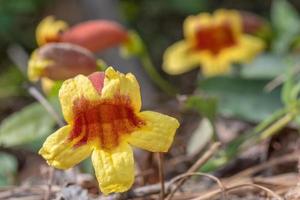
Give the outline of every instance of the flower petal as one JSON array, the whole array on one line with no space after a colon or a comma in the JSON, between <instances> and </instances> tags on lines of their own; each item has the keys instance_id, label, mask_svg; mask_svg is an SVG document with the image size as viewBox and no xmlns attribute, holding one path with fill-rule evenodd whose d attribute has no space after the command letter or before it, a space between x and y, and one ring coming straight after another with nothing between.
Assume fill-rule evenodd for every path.
<instances>
[{"instance_id":1,"label":"flower petal","mask_svg":"<svg viewBox=\"0 0 300 200\"><path fill-rule=\"evenodd\" d=\"M196 30L197 30L199 26L208 26L211 24L212 20L212 15L209 13L202 13L194 16L193 15L189 16L184 20L183 27L184 35L186 39L189 39L194 38Z\"/></svg>"},{"instance_id":2,"label":"flower petal","mask_svg":"<svg viewBox=\"0 0 300 200\"><path fill-rule=\"evenodd\" d=\"M122 143L116 148L111 151L106 151L99 149L94 149L92 156L92 160L95 171L96 176L99 183L100 190L105 194L108 194L114 192L123 192L128 190L132 185L134 181L134 166L133 153L131 148L127 143Z\"/></svg>"},{"instance_id":3,"label":"flower petal","mask_svg":"<svg viewBox=\"0 0 300 200\"><path fill-rule=\"evenodd\" d=\"M42 75L43 75L46 68L53 63L53 61L49 59L40 59L37 53L37 50L35 50L31 55L28 64L28 69L27 71L29 80L35 82L39 80Z\"/></svg>"},{"instance_id":4,"label":"flower petal","mask_svg":"<svg viewBox=\"0 0 300 200\"><path fill-rule=\"evenodd\" d=\"M183 73L188 71L196 67L199 62L198 54L191 51L189 48L188 44L184 41L179 41L167 48L164 54L163 59L163 69L168 73L174 75Z\"/></svg>"},{"instance_id":5,"label":"flower petal","mask_svg":"<svg viewBox=\"0 0 300 200\"><path fill-rule=\"evenodd\" d=\"M128 97L135 111L138 112L141 108L141 99L140 88L138 82L133 74L129 73L128 74L124 74L114 70L111 66L105 72L105 76L104 85L101 94L101 98L104 99L111 99L116 97L116 95L120 95L123 96Z\"/></svg>"},{"instance_id":6,"label":"flower petal","mask_svg":"<svg viewBox=\"0 0 300 200\"><path fill-rule=\"evenodd\" d=\"M252 59L263 50L265 46L264 42L260 39L249 35L244 34L240 36L239 41L237 45L227 48L223 50L217 55L213 55L208 52L203 52L199 55L199 59L201 64L202 72L204 76L213 76L221 74L225 74L229 72L231 68L231 63L244 63L248 62Z\"/></svg>"},{"instance_id":7,"label":"flower petal","mask_svg":"<svg viewBox=\"0 0 300 200\"><path fill-rule=\"evenodd\" d=\"M263 40L253 36L244 34L239 38L239 42L235 46L225 49L221 51L217 59L222 60L228 63L238 62L239 63L245 63L251 61L255 56L261 52L262 52L265 47Z\"/></svg>"},{"instance_id":8,"label":"flower petal","mask_svg":"<svg viewBox=\"0 0 300 200\"><path fill-rule=\"evenodd\" d=\"M179 122L175 118L155 112L149 111L144 111L139 114L142 119L146 121L146 126L134 132L129 136L128 141L131 145L154 152L167 152L173 141L176 130L179 126Z\"/></svg>"},{"instance_id":9,"label":"flower petal","mask_svg":"<svg viewBox=\"0 0 300 200\"><path fill-rule=\"evenodd\" d=\"M265 44L263 40L257 37L256 37L249 35L243 34L245 35L241 36L240 41L238 47L236 47L235 61L244 62L242 61L247 62L253 59L255 56L263 51L265 47ZM242 51L238 51L238 49L240 50Z\"/></svg>"},{"instance_id":10,"label":"flower petal","mask_svg":"<svg viewBox=\"0 0 300 200\"><path fill-rule=\"evenodd\" d=\"M83 160L89 156L92 150L92 148L91 147L87 145L83 145L79 147L74 147L74 141L70 142L68 139L69 134L71 130L71 126L68 125L61 128L47 138L39 152L40 155L45 159L46 159L48 164L54 167L61 169L67 169L72 167Z\"/></svg>"},{"instance_id":11,"label":"flower petal","mask_svg":"<svg viewBox=\"0 0 300 200\"><path fill-rule=\"evenodd\" d=\"M237 37L241 34L242 28L242 18L238 11L233 10L219 9L212 14L208 13L202 13L194 16L190 16L186 18L183 25L184 33L185 38L190 42L193 42L195 39L195 34L198 28L201 27L209 27L221 24L228 23L230 24L232 28L234 33Z\"/></svg>"},{"instance_id":12,"label":"flower petal","mask_svg":"<svg viewBox=\"0 0 300 200\"><path fill-rule=\"evenodd\" d=\"M84 98L89 101L97 100L100 99L100 96L96 89L93 87L92 83L88 77L81 75L79 75L74 78L66 80L62 85L62 86L59 91L59 97L64 117L67 122L71 122L73 119L73 102L79 98Z\"/></svg>"},{"instance_id":13,"label":"flower petal","mask_svg":"<svg viewBox=\"0 0 300 200\"><path fill-rule=\"evenodd\" d=\"M61 20L54 20L56 19L52 16L49 16L47 17L41 21L37 27L36 32L36 39L39 46L41 46L49 42L55 42L59 41L59 36L60 32L65 31L68 27L67 23Z\"/></svg>"},{"instance_id":14,"label":"flower petal","mask_svg":"<svg viewBox=\"0 0 300 200\"><path fill-rule=\"evenodd\" d=\"M232 28L234 33L237 37L242 34L242 17L238 11L234 10L222 9L217 9L213 14L215 22L216 23L224 23L229 22Z\"/></svg>"},{"instance_id":15,"label":"flower petal","mask_svg":"<svg viewBox=\"0 0 300 200\"><path fill-rule=\"evenodd\" d=\"M204 52L200 57L201 67L203 76L209 77L219 75L225 74L230 72L231 68L230 58L225 58L220 55L214 56L208 52Z\"/></svg>"}]
</instances>

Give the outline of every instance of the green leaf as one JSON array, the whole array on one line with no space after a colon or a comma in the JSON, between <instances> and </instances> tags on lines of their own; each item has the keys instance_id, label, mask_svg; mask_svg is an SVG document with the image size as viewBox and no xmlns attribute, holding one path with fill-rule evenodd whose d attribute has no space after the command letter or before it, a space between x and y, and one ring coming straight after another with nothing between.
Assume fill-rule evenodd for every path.
<instances>
[{"instance_id":1,"label":"green leaf","mask_svg":"<svg viewBox=\"0 0 300 200\"><path fill-rule=\"evenodd\" d=\"M271 17L273 25L277 33L277 36L273 42L273 44L272 49L277 53L284 53L288 51L292 43L300 32L300 19L298 14L295 8L285 0L274 0L273 3L271 10Z\"/></svg>"},{"instance_id":2,"label":"green leaf","mask_svg":"<svg viewBox=\"0 0 300 200\"><path fill-rule=\"evenodd\" d=\"M0 153L0 186L10 185L14 183L14 177L17 171L17 162L16 158L8 154L1 152Z\"/></svg>"},{"instance_id":3,"label":"green leaf","mask_svg":"<svg viewBox=\"0 0 300 200\"><path fill-rule=\"evenodd\" d=\"M187 108L196 110L197 112L205 117L206 117L211 121L213 121L215 119L217 111L217 105L218 103L216 98L214 97L195 96L191 96L187 99L186 104L186 106Z\"/></svg>"},{"instance_id":4,"label":"green leaf","mask_svg":"<svg viewBox=\"0 0 300 200\"><path fill-rule=\"evenodd\" d=\"M34 103L28 106L27 106L20 111L15 113L4 119L0 125L0 144L6 146L11 146L22 145L39 139L49 135L52 131L55 123L53 119L43 107L38 103Z\"/></svg>"},{"instance_id":5,"label":"green leaf","mask_svg":"<svg viewBox=\"0 0 300 200\"><path fill-rule=\"evenodd\" d=\"M192 135L188 141L187 146L187 155L190 156L194 156L202 150L209 142L213 136L214 132L214 129L212 124L210 120L206 118L203 118L196 129L193 131Z\"/></svg>"},{"instance_id":6,"label":"green leaf","mask_svg":"<svg viewBox=\"0 0 300 200\"><path fill-rule=\"evenodd\" d=\"M282 107L282 104L280 100L280 92L278 88L270 93L267 93L263 91L264 86L269 82L265 80L244 79L236 77L216 77L214 78L207 79L199 83L199 89L205 92L206 94L218 97L219 99L219 110L220 114L230 117L234 117L242 119L249 121L258 122L264 119L271 114L276 110Z\"/></svg>"},{"instance_id":7,"label":"green leaf","mask_svg":"<svg viewBox=\"0 0 300 200\"><path fill-rule=\"evenodd\" d=\"M286 68L286 64L284 62L284 58L281 56L277 56L273 54L264 54L260 56L259 56L252 62L248 64L243 65L241 69L241 76L244 78L265 79L272 79L284 73L285 73Z\"/></svg>"}]
</instances>

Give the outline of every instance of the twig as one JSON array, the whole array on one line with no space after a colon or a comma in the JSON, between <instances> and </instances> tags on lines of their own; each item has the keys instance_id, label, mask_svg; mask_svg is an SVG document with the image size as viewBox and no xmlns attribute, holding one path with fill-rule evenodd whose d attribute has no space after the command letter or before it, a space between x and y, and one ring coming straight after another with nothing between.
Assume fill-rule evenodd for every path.
<instances>
[{"instance_id":1,"label":"twig","mask_svg":"<svg viewBox=\"0 0 300 200\"><path fill-rule=\"evenodd\" d=\"M274 197L279 200L283 200L283 198L278 195L273 191L263 186L257 184L249 183L244 183L246 184L242 184L229 187L225 188L226 192L231 192L229 191L235 190L242 187L254 187L262 190L270 194ZM209 194L211 195L206 195L204 196L202 195L192 199L190 200L199 200L212 199L212 197L219 194L221 192L219 191L214 191Z\"/></svg>"},{"instance_id":2,"label":"twig","mask_svg":"<svg viewBox=\"0 0 300 200\"><path fill-rule=\"evenodd\" d=\"M54 176L54 173L55 171L53 167L49 167L49 174L47 186L48 186L44 197L44 200L49 200L51 197L51 189Z\"/></svg>"},{"instance_id":3,"label":"twig","mask_svg":"<svg viewBox=\"0 0 300 200\"><path fill-rule=\"evenodd\" d=\"M198 159L194 165L192 165L186 173L192 173L196 171L205 163L216 153L220 146L221 145L220 142L215 142L217 143L212 144L208 151L207 151ZM169 194L166 199L166 200L170 200L173 196L175 193L186 180L187 179L181 179L175 186L173 190L171 190Z\"/></svg>"},{"instance_id":4,"label":"twig","mask_svg":"<svg viewBox=\"0 0 300 200\"><path fill-rule=\"evenodd\" d=\"M226 200L226 191L225 193L226 189L225 186L223 184L220 179L215 176L205 173L199 172L194 172L192 173L185 173L176 177L171 180L169 186L172 186L173 184L174 183L181 180L191 176L198 175L207 177L215 181L218 185L221 190L222 194L222 199Z\"/></svg>"},{"instance_id":5,"label":"twig","mask_svg":"<svg viewBox=\"0 0 300 200\"><path fill-rule=\"evenodd\" d=\"M158 162L159 174L159 178L161 187L160 196L160 200L164 200L165 194L165 185L164 181L165 183L164 178L164 162L163 153L159 153L157 154L158 156Z\"/></svg>"},{"instance_id":6,"label":"twig","mask_svg":"<svg viewBox=\"0 0 300 200\"><path fill-rule=\"evenodd\" d=\"M226 192L231 192L229 191L235 190L242 187L254 187L262 190L270 194L274 197L279 200L283 200L283 198L282 198L273 191L263 186L257 184L247 183L245 184L243 184L231 187L230 188L226 188Z\"/></svg>"},{"instance_id":7,"label":"twig","mask_svg":"<svg viewBox=\"0 0 300 200\"><path fill-rule=\"evenodd\" d=\"M17 44L14 44L8 47L10 48L7 49L7 53L9 57L12 61L19 69L26 78L27 70L27 64L29 57L25 51L21 46Z\"/></svg>"},{"instance_id":8,"label":"twig","mask_svg":"<svg viewBox=\"0 0 300 200\"><path fill-rule=\"evenodd\" d=\"M28 89L29 93L42 105L53 118L57 123L60 127L64 126L65 124L58 114L57 113L49 102L35 87L31 86Z\"/></svg>"},{"instance_id":9,"label":"twig","mask_svg":"<svg viewBox=\"0 0 300 200\"><path fill-rule=\"evenodd\" d=\"M276 77L268 83L266 85L264 88L265 91L270 92L276 88L277 87L284 83L284 82L286 79L286 74L280 74L280 75ZM298 66L296 66L292 71L293 74L299 74L300 72L300 67Z\"/></svg>"},{"instance_id":10,"label":"twig","mask_svg":"<svg viewBox=\"0 0 300 200\"><path fill-rule=\"evenodd\" d=\"M252 175L257 173L265 169L272 168L270 167L275 166L283 163L287 163L295 161L296 162L300 153L299 151L297 151L291 154L285 155L272 159L267 162L261 164L245 170L240 172L229 178L229 180L233 180L242 177L252 176Z\"/></svg>"}]
</instances>

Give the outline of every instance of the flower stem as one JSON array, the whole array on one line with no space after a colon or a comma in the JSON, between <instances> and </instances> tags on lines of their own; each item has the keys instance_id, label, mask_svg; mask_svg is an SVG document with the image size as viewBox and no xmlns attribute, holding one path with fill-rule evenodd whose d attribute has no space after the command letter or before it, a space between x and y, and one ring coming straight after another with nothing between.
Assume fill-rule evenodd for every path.
<instances>
[{"instance_id":1,"label":"flower stem","mask_svg":"<svg viewBox=\"0 0 300 200\"><path fill-rule=\"evenodd\" d=\"M164 200L165 194L165 189L164 174L164 164L163 153L159 153L157 154L158 156L158 164L159 174L159 178L161 186L160 195L160 200Z\"/></svg>"},{"instance_id":2,"label":"flower stem","mask_svg":"<svg viewBox=\"0 0 300 200\"><path fill-rule=\"evenodd\" d=\"M288 113L283 117L281 118L275 123L265 130L260 134L260 139L263 140L267 138L272 136L278 132L283 128L290 122L294 119L295 115L292 113Z\"/></svg>"},{"instance_id":3,"label":"flower stem","mask_svg":"<svg viewBox=\"0 0 300 200\"><path fill-rule=\"evenodd\" d=\"M141 62L144 69L152 80L160 89L168 94L173 96L175 95L177 91L169 82L164 79L156 69L153 64L151 60L148 52L144 49L143 53L137 55Z\"/></svg>"},{"instance_id":4,"label":"flower stem","mask_svg":"<svg viewBox=\"0 0 300 200\"><path fill-rule=\"evenodd\" d=\"M285 109L280 109L274 113L268 118L263 121L259 124L251 131L246 133L235 139L226 146L223 150L219 151L219 156L216 157L207 162L201 169L201 171L206 172L214 171L216 169L224 165L234 158L239 154L241 146L248 140L252 140L256 142L257 142L256 136L257 137L258 135L259 139L262 135L266 135L270 136L276 133L286 125L293 119L294 119L295 115L294 113L290 113Z\"/></svg>"}]
</instances>

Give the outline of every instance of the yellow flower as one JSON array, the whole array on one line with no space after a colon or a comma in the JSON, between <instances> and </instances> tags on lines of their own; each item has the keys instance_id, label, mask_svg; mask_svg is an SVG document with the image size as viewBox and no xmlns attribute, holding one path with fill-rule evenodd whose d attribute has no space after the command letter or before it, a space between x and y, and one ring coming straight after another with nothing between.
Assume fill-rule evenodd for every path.
<instances>
[{"instance_id":1,"label":"yellow flower","mask_svg":"<svg viewBox=\"0 0 300 200\"><path fill-rule=\"evenodd\" d=\"M246 62L252 59L256 55L263 50L264 44L262 40L253 36L242 33L242 18L238 11L230 10L216 10L213 15L206 13L202 13L196 16L189 16L184 23L184 32L185 40L177 42L168 48L165 53L163 67L166 72L170 74L180 74L188 71L196 67L200 64L204 75L209 76L226 73L230 71L230 65L235 62L240 63Z\"/></svg>"},{"instance_id":2,"label":"yellow flower","mask_svg":"<svg viewBox=\"0 0 300 200\"><path fill-rule=\"evenodd\" d=\"M67 23L61 20L54 20L56 19L52 16L48 16L40 22L36 30L36 39L39 46L41 46L47 43L53 42L57 42L61 39L59 39L59 34L68 29L68 27Z\"/></svg>"},{"instance_id":3,"label":"yellow flower","mask_svg":"<svg viewBox=\"0 0 300 200\"><path fill-rule=\"evenodd\" d=\"M39 152L47 161L49 165L53 166L60 169L67 169L75 165L86 158L91 154L94 167L101 191L105 194L113 192L123 192L128 190L132 185L134 181L134 163L131 145L154 152L167 152L172 143L176 130L179 126L178 122L175 118L155 112L149 111L140 112L141 106L141 98L139 85L134 75L130 74L124 75L110 67L104 72L96 72L87 77L82 75L77 76L64 82L59 92L59 96L63 114L68 125L64 126L48 137Z\"/></svg>"}]
</instances>

